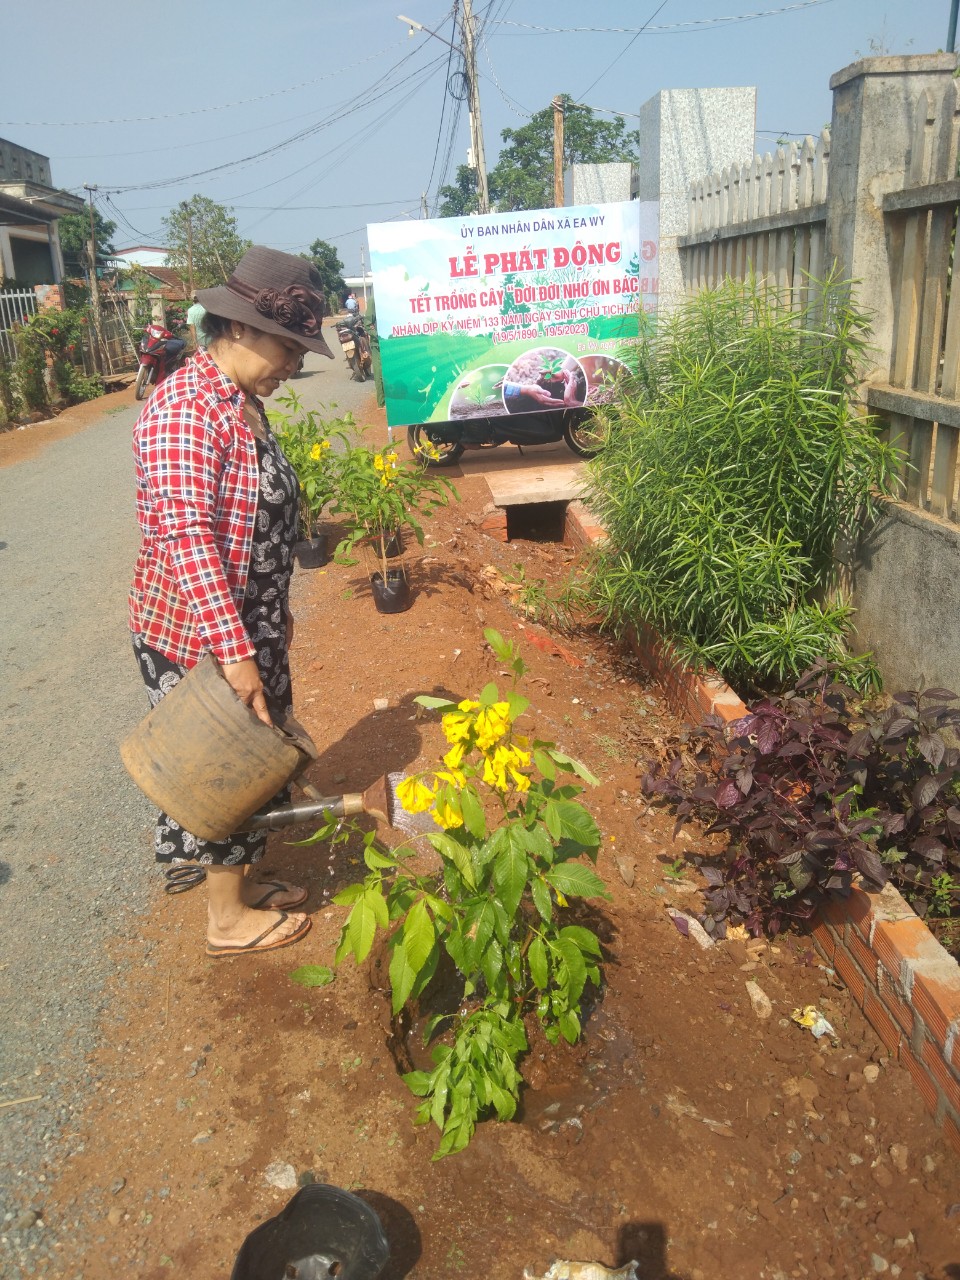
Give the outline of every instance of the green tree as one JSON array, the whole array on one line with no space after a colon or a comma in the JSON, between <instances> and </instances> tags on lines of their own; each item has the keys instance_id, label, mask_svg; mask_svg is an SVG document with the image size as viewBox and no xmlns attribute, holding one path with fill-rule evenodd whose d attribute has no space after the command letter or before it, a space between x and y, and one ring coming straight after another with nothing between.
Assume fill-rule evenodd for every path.
<instances>
[{"instance_id":1,"label":"green tree","mask_svg":"<svg viewBox=\"0 0 960 1280\"><path fill-rule=\"evenodd\" d=\"M132 316L133 329L139 334L152 320L152 305L150 297L151 287L148 274L142 266L135 265L131 268L130 273L134 286L134 304Z\"/></svg>"},{"instance_id":2,"label":"green tree","mask_svg":"<svg viewBox=\"0 0 960 1280\"><path fill-rule=\"evenodd\" d=\"M438 193L440 201L439 217L448 217L467 216L477 212L478 200L476 185L475 169L466 165L460 165L457 170L455 184L442 187Z\"/></svg>"},{"instance_id":3,"label":"green tree","mask_svg":"<svg viewBox=\"0 0 960 1280\"><path fill-rule=\"evenodd\" d=\"M504 129L501 135L504 144L495 167L489 174L490 195L499 210L509 211L552 207L553 201L553 107L549 106L533 116L529 123L517 129ZM590 108L575 104L569 95L563 94L564 114L563 168L575 163L600 163L636 160L640 139L638 131L628 131L622 117L607 122L598 118Z\"/></svg>"},{"instance_id":4,"label":"green tree","mask_svg":"<svg viewBox=\"0 0 960 1280\"><path fill-rule=\"evenodd\" d=\"M90 235L90 223L89 212L62 216L58 222L58 232L67 276L83 276L87 270L87 247ZM112 238L117 228L115 223L104 218L95 207L93 213L96 239L98 266L102 267L105 261L114 255L115 249Z\"/></svg>"},{"instance_id":5,"label":"green tree","mask_svg":"<svg viewBox=\"0 0 960 1280\"><path fill-rule=\"evenodd\" d=\"M309 254L301 255L313 264L323 282L323 289L326 299L328 314L335 314L339 309L339 305L348 290L342 275L343 264L334 246L321 239L317 239L311 244Z\"/></svg>"},{"instance_id":6,"label":"green tree","mask_svg":"<svg viewBox=\"0 0 960 1280\"><path fill-rule=\"evenodd\" d=\"M204 196L194 195L191 199L178 204L163 221L167 247L166 265L176 271L187 290L190 282L190 260L192 255L193 288L208 288L223 284L230 276L240 259L251 246L251 242L240 237L236 220L229 209Z\"/></svg>"}]
</instances>

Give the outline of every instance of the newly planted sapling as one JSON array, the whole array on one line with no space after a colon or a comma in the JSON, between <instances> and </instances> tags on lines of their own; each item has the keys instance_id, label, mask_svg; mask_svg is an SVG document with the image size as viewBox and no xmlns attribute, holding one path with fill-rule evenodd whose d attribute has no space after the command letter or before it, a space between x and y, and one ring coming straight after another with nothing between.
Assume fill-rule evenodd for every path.
<instances>
[{"instance_id":1,"label":"newly planted sapling","mask_svg":"<svg viewBox=\"0 0 960 1280\"><path fill-rule=\"evenodd\" d=\"M386 931L393 1013L421 997L436 976L442 952L453 962L462 985L456 1011L436 1017L426 1026L426 1042L436 1038L432 1071L413 1071L404 1078L421 1099L417 1123L434 1122L443 1133L437 1157L460 1151L469 1141L477 1122L492 1111L503 1121L514 1115L522 1079L518 1064L528 1045L524 1019L537 1017L549 1042L575 1042L581 1034L583 995L588 984L600 988L601 948L596 934L584 924L571 922L570 900L609 896L598 873L579 859L596 860L601 836L595 822L578 800L581 782L596 783L590 771L546 740L530 739L515 728L530 704L515 688L526 670L517 648L490 629L484 634L497 659L511 670L513 687L503 693L491 682L474 701L419 697L419 704L440 712L447 748L438 766L403 781L397 793L408 813L429 813L439 829L427 837L441 858L441 872L424 876L413 869L410 850L386 852L365 835L366 878L337 895L335 901L351 908L335 955L338 963L351 954L359 964L367 958L379 931ZM332 823L313 838L325 839L333 829Z\"/></svg>"}]
</instances>

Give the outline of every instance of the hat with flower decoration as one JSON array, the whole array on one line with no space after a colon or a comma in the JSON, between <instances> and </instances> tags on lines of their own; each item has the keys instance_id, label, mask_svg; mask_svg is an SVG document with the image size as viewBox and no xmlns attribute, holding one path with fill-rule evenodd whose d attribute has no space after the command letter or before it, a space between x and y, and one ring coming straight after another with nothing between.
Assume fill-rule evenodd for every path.
<instances>
[{"instance_id":1,"label":"hat with flower decoration","mask_svg":"<svg viewBox=\"0 0 960 1280\"><path fill-rule=\"evenodd\" d=\"M326 307L321 278L310 262L305 259L261 246L253 246L242 258L224 285L197 291L197 299L209 314L240 322L267 333L292 338L309 349L334 358L322 335L321 326Z\"/></svg>"}]
</instances>

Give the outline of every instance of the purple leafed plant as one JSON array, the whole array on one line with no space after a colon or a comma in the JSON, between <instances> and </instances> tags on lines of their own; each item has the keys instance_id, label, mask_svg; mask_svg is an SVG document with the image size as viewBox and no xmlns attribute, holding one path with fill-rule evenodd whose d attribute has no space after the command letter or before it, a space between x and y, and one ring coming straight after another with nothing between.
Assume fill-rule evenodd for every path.
<instances>
[{"instance_id":1,"label":"purple leafed plant","mask_svg":"<svg viewBox=\"0 0 960 1280\"><path fill-rule=\"evenodd\" d=\"M960 915L960 752L944 735L960 722L958 695L944 689L899 693L884 711L865 707L850 689L837 681L835 667L821 662L807 671L790 692L758 703L747 716L729 727L712 717L677 747L668 765L651 764L643 780L643 791L668 803L677 814L677 829L693 818L704 824L708 833L727 833L728 845L720 856L705 856L701 869L707 882L704 927L722 937L728 922L744 922L753 934L775 934L790 923L806 921L830 895L847 896L857 872L874 889L893 879L920 915Z\"/></svg>"}]
</instances>

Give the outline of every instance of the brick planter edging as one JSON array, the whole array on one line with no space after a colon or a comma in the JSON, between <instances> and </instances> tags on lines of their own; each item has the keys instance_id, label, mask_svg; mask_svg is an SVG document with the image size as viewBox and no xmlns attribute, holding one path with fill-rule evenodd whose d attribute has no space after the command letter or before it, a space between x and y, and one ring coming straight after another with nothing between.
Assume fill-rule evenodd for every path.
<instances>
[{"instance_id":1,"label":"brick planter edging","mask_svg":"<svg viewBox=\"0 0 960 1280\"><path fill-rule=\"evenodd\" d=\"M960 967L891 884L878 893L856 887L846 899L835 899L823 907L810 931L814 945L835 970L892 1056L906 1068L925 1104L950 1145L960 1156ZM652 627L642 626L628 636L631 647L662 686L671 710L695 725L707 714L716 714L729 723L748 713L736 692L719 679L699 675L684 665ZM607 536L595 516L579 501L568 503L563 540L583 550Z\"/></svg>"}]
</instances>

